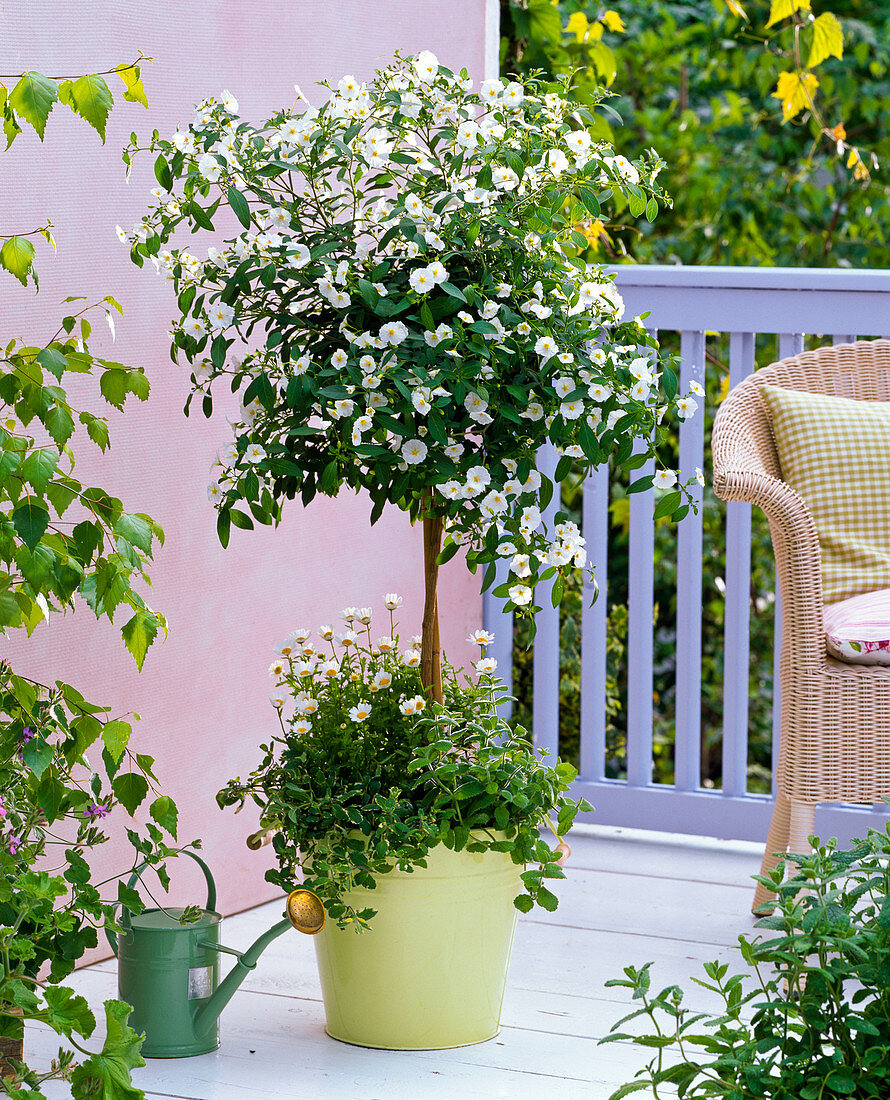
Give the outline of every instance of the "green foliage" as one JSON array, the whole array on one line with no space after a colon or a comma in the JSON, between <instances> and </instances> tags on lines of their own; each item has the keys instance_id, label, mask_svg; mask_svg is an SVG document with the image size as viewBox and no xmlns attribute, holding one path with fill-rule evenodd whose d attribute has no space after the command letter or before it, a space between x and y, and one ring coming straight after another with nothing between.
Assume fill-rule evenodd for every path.
<instances>
[{"instance_id":1,"label":"green foliage","mask_svg":"<svg viewBox=\"0 0 890 1100\"><path fill-rule=\"evenodd\" d=\"M683 1006L684 991L675 985L653 993L649 965L625 968L625 978L608 981L606 986L627 988L641 1005L616 1023L604 1042L629 1040L656 1052L650 1063L634 1080L612 1094L611 1100L642 1090L660 1096L659 1086L674 1085L683 1097L725 1097L729 1100L832 1100L878 1100L890 1094L890 994L886 978L890 964L890 829L871 833L847 851L837 851L833 841L823 847L815 837L812 854L787 856L794 873L783 883L784 865L762 881L778 893L774 915L759 920L757 927L773 933L769 938L740 936L739 949L747 972L729 975L729 966L716 962L704 965L705 977L694 981L720 998L725 1008L718 1014L691 1012ZM623 1030L631 1020L649 1021L652 1030L642 1035Z\"/></svg>"},{"instance_id":2,"label":"green foliage","mask_svg":"<svg viewBox=\"0 0 890 1100\"><path fill-rule=\"evenodd\" d=\"M330 627L319 632L331 655L320 661L304 630L279 647L285 654L271 669L280 682L271 699L279 710L282 734L263 747L264 759L245 781L235 779L217 796L221 806L242 805L248 797L261 807L263 826L277 831L273 843L279 866L266 877L287 891L298 883L300 866L305 870L304 885L320 895L330 916L341 926L354 922L363 928L375 913L350 906L347 892L355 885L373 889L376 875L422 865L430 849L440 843L456 850L508 852L516 865L527 865L516 906L526 912L536 903L554 909L557 901L547 884L564 876L558 862L560 854L539 836L541 826L549 826L559 839L569 830L577 812L591 809L585 801L573 802L564 796L577 773L573 765L557 760L551 767L534 752L524 729L511 730L496 716L497 686L484 659L477 664L478 682L463 677L446 662L443 669L444 705L427 702L420 677L420 652L413 645L400 651L395 623L391 616L388 636L372 641L369 609L364 609L337 649ZM284 717L290 699L295 713Z\"/></svg>"}]
</instances>

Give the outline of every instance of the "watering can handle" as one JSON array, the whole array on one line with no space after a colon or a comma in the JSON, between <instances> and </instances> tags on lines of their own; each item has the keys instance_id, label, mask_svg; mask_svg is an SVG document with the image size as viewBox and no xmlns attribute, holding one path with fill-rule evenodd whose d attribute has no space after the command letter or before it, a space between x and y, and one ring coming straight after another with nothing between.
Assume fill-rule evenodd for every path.
<instances>
[{"instance_id":1,"label":"watering can handle","mask_svg":"<svg viewBox=\"0 0 890 1100\"><path fill-rule=\"evenodd\" d=\"M198 856L190 850L183 849L180 854L185 854L197 862L203 872L207 887L207 900L205 908L210 911L215 911L216 905L216 885L211 871L207 864ZM118 953L118 939L116 933L110 928L106 928L106 936L116 957ZM130 910L122 906L120 923L122 928L128 929L130 925ZM128 882L128 888L132 889L145 866L143 863L134 870Z\"/></svg>"}]
</instances>

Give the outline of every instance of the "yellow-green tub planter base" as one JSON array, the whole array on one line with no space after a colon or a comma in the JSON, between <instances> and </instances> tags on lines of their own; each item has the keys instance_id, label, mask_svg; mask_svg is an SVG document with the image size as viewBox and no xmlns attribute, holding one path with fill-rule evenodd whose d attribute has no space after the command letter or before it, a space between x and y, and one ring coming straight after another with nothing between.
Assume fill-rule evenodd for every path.
<instances>
[{"instance_id":1,"label":"yellow-green tub planter base","mask_svg":"<svg viewBox=\"0 0 890 1100\"><path fill-rule=\"evenodd\" d=\"M513 864L509 854L454 852L440 845L429 853L428 866L409 873L396 870L378 878L376 890L354 889L347 899L356 909L377 908L368 931L341 930L330 920L315 941L329 1036L338 1040L365 1047L406 1050L440 1049L480 1043L497 1035L517 914L512 901L521 888L521 867Z\"/></svg>"}]
</instances>

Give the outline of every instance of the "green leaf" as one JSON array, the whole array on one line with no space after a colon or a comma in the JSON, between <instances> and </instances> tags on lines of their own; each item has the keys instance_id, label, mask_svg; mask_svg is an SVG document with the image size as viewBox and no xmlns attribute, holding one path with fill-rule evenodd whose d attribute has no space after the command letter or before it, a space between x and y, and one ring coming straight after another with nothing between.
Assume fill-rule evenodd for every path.
<instances>
[{"instance_id":1,"label":"green leaf","mask_svg":"<svg viewBox=\"0 0 890 1100\"><path fill-rule=\"evenodd\" d=\"M656 199L653 197L648 200L645 210L645 216L647 220L651 222L654 221L657 216L659 207Z\"/></svg>"},{"instance_id":2,"label":"green leaf","mask_svg":"<svg viewBox=\"0 0 890 1100\"><path fill-rule=\"evenodd\" d=\"M112 783L112 789L115 796L131 816L147 796L149 789L148 781L144 776L138 773L125 773L117 776Z\"/></svg>"},{"instance_id":3,"label":"green leaf","mask_svg":"<svg viewBox=\"0 0 890 1100\"><path fill-rule=\"evenodd\" d=\"M561 44L562 38L562 24L559 10L548 0L530 0L527 10L531 37L537 42L557 46Z\"/></svg>"},{"instance_id":4,"label":"green leaf","mask_svg":"<svg viewBox=\"0 0 890 1100\"><path fill-rule=\"evenodd\" d=\"M32 496L26 496L18 504L12 514L13 525L17 534L28 547L32 551L39 542L46 530L49 523L49 513L45 506Z\"/></svg>"},{"instance_id":5,"label":"green leaf","mask_svg":"<svg viewBox=\"0 0 890 1100\"><path fill-rule=\"evenodd\" d=\"M53 105L58 99L58 89L55 82L37 72L32 71L24 74L13 89L8 98L9 106L33 127L42 141L44 136L46 122Z\"/></svg>"},{"instance_id":6,"label":"green leaf","mask_svg":"<svg viewBox=\"0 0 890 1100\"><path fill-rule=\"evenodd\" d=\"M96 75L83 75L72 84L67 102L68 106L98 132L104 144L107 118L113 105L113 97L103 77Z\"/></svg>"},{"instance_id":7,"label":"green leaf","mask_svg":"<svg viewBox=\"0 0 890 1100\"><path fill-rule=\"evenodd\" d=\"M116 67L115 71L123 81L126 87L123 97L127 102L138 102L147 108L148 103L142 80L139 66L133 65L121 65Z\"/></svg>"},{"instance_id":8,"label":"green leaf","mask_svg":"<svg viewBox=\"0 0 890 1100\"><path fill-rule=\"evenodd\" d=\"M665 494L658 502L654 511L654 519L658 519L673 513L680 503L682 498L679 490Z\"/></svg>"},{"instance_id":9,"label":"green leaf","mask_svg":"<svg viewBox=\"0 0 890 1100\"><path fill-rule=\"evenodd\" d=\"M467 301L466 296L463 291L449 281L444 281L440 284L440 288L449 295L465 303Z\"/></svg>"},{"instance_id":10,"label":"green leaf","mask_svg":"<svg viewBox=\"0 0 890 1100\"><path fill-rule=\"evenodd\" d=\"M169 796L163 795L154 801L150 808L150 816L175 839L177 835L178 817L178 811L175 803Z\"/></svg>"},{"instance_id":11,"label":"green leaf","mask_svg":"<svg viewBox=\"0 0 890 1100\"><path fill-rule=\"evenodd\" d=\"M87 433L90 439L99 446L103 452L107 450L109 445L109 430L106 422L98 417L91 417L87 422Z\"/></svg>"},{"instance_id":12,"label":"green leaf","mask_svg":"<svg viewBox=\"0 0 890 1100\"><path fill-rule=\"evenodd\" d=\"M41 495L45 493L48 484L54 475L60 459L60 454L55 448L43 447L32 451L21 465L19 469L19 475L33 487Z\"/></svg>"},{"instance_id":13,"label":"green leaf","mask_svg":"<svg viewBox=\"0 0 890 1100\"><path fill-rule=\"evenodd\" d=\"M137 668L141 671L147 651L157 635L159 625L157 615L141 608L122 628L122 635L125 645L137 664Z\"/></svg>"},{"instance_id":14,"label":"green leaf","mask_svg":"<svg viewBox=\"0 0 890 1100\"><path fill-rule=\"evenodd\" d=\"M130 1006L120 1001L109 1000L105 1003L106 1023L106 1038L101 1052L93 1055L77 1066L72 1076L71 1089L73 1100L144 1100L144 1092L131 1084L130 1070L146 1065L139 1052L144 1039L126 1024L131 1011Z\"/></svg>"},{"instance_id":15,"label":"green leaf","mask_svg":"<svg viewBox=\"0 0 890 1100\"><path fill-rule=\"evenodd\" d=\"M43 418L43 422L52 439L59 447L63 447L70 438L74 431L74 422L67 408L60 405L54 405Z\"/></svg>"},{"instance_id":16,"label":"green leaf","mask_svg":"<svg viewBox=\"0 0 890 1100\"><path fill-rule=\"evenodd\" d=\"M249 206L243 194L233 186L229 186L227 194L229 204L241 224L247 229L251 228L251 223Z\"/></svg>"},{"instance_id":17,"label":"green leaf","mask_svg":"<svg viewBox=\"0 0 890 1100\"><path fill-rule=\"evenodd\" d=\"M150 524L140 516L123 513L114 525L114 534L125 539L142 550L147 554L151 554L152 532Z\"/></svg>"},{"instance_id":18,"label":"green leaf","mask_svg":"<svg viewBox=\"0 0 890 1100\"><path fill-rule=\"evenodd\" d=\"M513 903L516 909L524 913L530 912L534 904L533 900L528 894L522 893L514 898Z\"/></svg>"},{"instance_id":19,"label":"green leaf","mask_svg":"<svg viewBox=\"0 0 890 1100\"><path fill-rule=\"evenodd\" d=\"M127 746L132 733L132 727L130 723L119 719L106 722L102 731L102 739L106 749L116 763L120 761Z\"/></svg>"},{"instance_id":20,"label":"green leaf","mask_svg":"<svg viewBox=\"0 0 890 1100\"><path fill-rule=\"evenodd\" d=\"M87 1039L93 1032L97 1023L84 997L76 994L71 989L60 986L47 985L42 992L48 1008L40 1012L40 1019L44 1020L56 1033L70 1037L74 1032Z\"/></svg>"},{"instance_id":21,"label":"green leaf","mask_svg":"<svg viewBox=\"0 0 890 1100\"><path fill-rule=\"evenodd\" d=\"M596 193L590 188L578 185L578 193L581 201L588 212L595 218L600 217L601 209Z\"/></svg>"},{"instance_id":22,"label":"green leaf","mask_svg":"<svg viewBox=\"0 0 890 1100\"><path fill-rule=\"evenodd\" d=\"M0 265L9 272L25 286L27 285L27 276L32 273L32 265L35 252L34 245L28 238L20 236L12 236L5 242L0 250Z\"/></svg>"}]
</instances>

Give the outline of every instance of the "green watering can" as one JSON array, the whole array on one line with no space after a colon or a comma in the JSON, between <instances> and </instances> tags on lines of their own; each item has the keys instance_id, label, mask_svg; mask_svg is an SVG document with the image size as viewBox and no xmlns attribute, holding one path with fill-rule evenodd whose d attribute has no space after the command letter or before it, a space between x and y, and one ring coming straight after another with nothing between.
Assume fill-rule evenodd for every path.
<instances>
[{"instance_id":1,"label":"green watering can","mask_svg":"<svg viewBox=\"0 0 890 1100\"><path fill-rule=\"evenodd\" d=\"M183 926L179 921L183 908L147 909L138 915L122 908L120 940L110 928L105 931L119 963L119 997L134 1007L129 1022L136 1031L146 1033L141 1053L146 1057L167 1058L194 1056L216 1050L220 1044L219 1018L222 1011L267 946L292 926L307 934L317 934L325 924L326 914L319 897L307 889L296 889L286 898L287 917L263 934L243 953L219 944L220 913L215 912L216 886L209 867L193 852L186 852L202 869L208 888L207 904L198 921ZM220 984L218 978L220 951L235 956L236 964ZM132 888L138 876L138 870L129 881Z\"/></svg>"}]
</instances>

